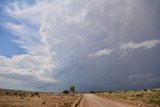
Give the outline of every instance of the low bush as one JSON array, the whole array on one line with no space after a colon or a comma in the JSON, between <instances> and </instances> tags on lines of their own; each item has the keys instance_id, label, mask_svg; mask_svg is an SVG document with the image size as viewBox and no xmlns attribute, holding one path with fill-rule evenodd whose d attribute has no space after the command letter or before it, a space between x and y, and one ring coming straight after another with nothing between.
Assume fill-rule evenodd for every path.
<instances>
[{"instance_id":1,"label":"low bush","mask_svg":"<svg viewBox=\"0 0 160 107\"><path fill-rule=\"evenodd\" d=\"M69 91L68 90L64 90L63 93L64 94L69 94Z\"/></svg>"}]
</instances>

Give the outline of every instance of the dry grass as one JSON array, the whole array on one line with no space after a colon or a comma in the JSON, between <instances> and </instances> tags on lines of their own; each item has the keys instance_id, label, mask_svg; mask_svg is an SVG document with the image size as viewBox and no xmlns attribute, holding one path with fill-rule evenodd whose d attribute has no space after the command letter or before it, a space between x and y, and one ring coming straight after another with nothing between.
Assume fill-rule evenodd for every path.
<instances>
[{"instance_id":1,"label":"dry grass","mask_svg":"<svg viewBox=\"0 0 160 107\"><path fill-rule=\"evenodd\" d=\"M21 91L0 89L0 107L70 107L83 95L77 94L75 94L75 96L70 95L58 94L49 93L37 92Z\"/></svg>"},{"instance_id":2,"label":"dry grass","mask_svg":"<svg viewBox=\"0 0 160 107\"><path fill-rule=\"evenodd\" d=\"M116 101L132 104L137 106L146 107L160 107L160 89L146 89L142 90L138 90L124 91L108 92L100 93L96 93L96 95L97 95L104 98L109 99Z\"/></svg>"}]
</instances>

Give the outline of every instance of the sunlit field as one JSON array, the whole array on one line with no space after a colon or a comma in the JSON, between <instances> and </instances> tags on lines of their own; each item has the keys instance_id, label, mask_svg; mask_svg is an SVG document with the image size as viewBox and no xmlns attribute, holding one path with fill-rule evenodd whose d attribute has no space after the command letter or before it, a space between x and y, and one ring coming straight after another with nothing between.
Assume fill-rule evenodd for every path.
<instances>
[{"instance_id":1,"label":"sunlit field","mask_svg":"<svg viewBox=\"0 0 160 107\"><path fill-rule=\"evenodd\" d=\"M97 95L106 99L109 99L115 101L126 103L138 106L149 107L159 107L160 105L160 89L145 89L141 90L135 90L119 91L114 91L99 93L94 93Z\"/></svg>"},{"instance_id":2,"label":"sunlit field","mask_svg":"<svg viewBox=\"0 0 160 107\"><path fill-rule=\"evenodd\" d=\"M0 89L0 107L75 107L75 106L78 102L82 95L80 94L75 94L74 97L71 93L70 95L62 94L47 93L41 92L36 92L24 91L10 90Z\"/></svg>"}]
</instances>

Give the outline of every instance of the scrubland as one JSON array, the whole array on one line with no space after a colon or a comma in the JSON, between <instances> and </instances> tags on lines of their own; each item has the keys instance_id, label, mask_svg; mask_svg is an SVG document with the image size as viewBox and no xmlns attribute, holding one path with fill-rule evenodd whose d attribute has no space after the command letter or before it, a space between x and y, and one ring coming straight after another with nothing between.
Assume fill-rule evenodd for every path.
<instances>
[{"instance_id":1,"label":"scrubland","mask_svg":"<svg viewBox=\"0 0 160 107\"><path fill-rule=\"evenodd\" d=\"M134 105L138 107L140 106L141 107L160 107L160 89L144 89L142 90L134 90L118 91L110 91L106 92L94 93L97 95L103 98L109 99L114 101L126 103Z\"/></svg>"},{"instance_id":2,"label":"scrubland","mask_svg":"<svg viewBox=\"0 0 160 107\"><path fill-rule=\"evenodd\" d=\"M32 92L28 91L12 90L4 89L0 89L0 107L74 107L74 106L78 101L82 95L80 94L71 95L61 94L48 93L42 92Z\"/></svg>"}]
</instances>

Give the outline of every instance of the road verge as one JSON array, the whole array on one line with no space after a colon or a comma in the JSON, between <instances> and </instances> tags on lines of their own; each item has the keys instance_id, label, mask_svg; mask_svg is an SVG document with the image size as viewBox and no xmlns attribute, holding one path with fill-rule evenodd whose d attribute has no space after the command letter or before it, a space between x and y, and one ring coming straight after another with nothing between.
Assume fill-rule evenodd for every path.
<instances>
[{"instance_id":1,"label":"road verge","mask_svg":"<svg viewBox=\"0 0 160 107\"><path fill-rule=\"evenodd\" d=\"M73 103L72 107L77 107L78 106L80 102L83 97L83 94L78 100Z\"/></svg>"}]
</instances>

